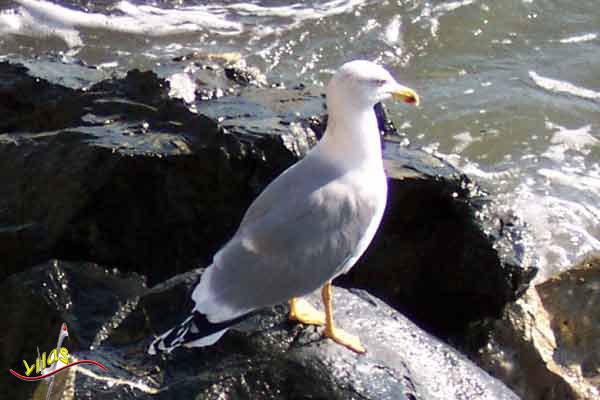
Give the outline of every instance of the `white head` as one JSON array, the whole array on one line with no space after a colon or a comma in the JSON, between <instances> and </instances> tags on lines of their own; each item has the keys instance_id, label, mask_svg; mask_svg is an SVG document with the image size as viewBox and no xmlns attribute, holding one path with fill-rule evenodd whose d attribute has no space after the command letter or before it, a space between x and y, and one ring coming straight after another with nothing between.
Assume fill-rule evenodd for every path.
<instances>
[{"instance_id":1,"label":"white head","mask_svg":"<svg viewBox=\"0 0 600 400\"><path fill-rule=\"evenodd\" d=\"M348 105L344 108L351 107L362 108L366 107L370 108L379 102L393 97L415 105L419 105L419 98L415 91L399 84L396 81L387 70L372 62L364 60L356 60L344 64L335 74L328 85L327 90L327 102L330 110L341 104Z\"/></svg>"}]
</instances>

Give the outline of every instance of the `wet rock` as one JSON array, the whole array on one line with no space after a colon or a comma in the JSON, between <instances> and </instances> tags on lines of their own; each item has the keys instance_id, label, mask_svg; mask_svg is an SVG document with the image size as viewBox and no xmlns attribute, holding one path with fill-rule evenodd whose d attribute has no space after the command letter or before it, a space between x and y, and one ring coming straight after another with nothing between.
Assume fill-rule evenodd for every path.
<instances>
[{"instance_id":1,"label":"wet rock","mask_svg":"<svg viewBox=\"0 0 600 400\"><path fill-rule=\"evenodd\" d=\"M118 398L160 399L181 398L210 399L220 398L285 399L313 398L322 399L444 399L518 399L504 385L478 368L455 350L424 332L384 303L363 291L334 288L335 319L340 326L359 335L369 352L359 355L322 337L322 329L289 322L287 305L278 305L253 316L230 331L216 345L200 349L179 349L167 356L147 356L146 349L154 334L168 328L190 308L189 293L201 271L192 271L175 277L149 290L138 277L122 275L88 263L70 263L54 261L9 277L10 287L17 293L27 293L26 304L47 304L47 312L36 314L37 325L45 328L66 319L76 345L69 339L65 344L76 359L93 360L107 366L106 372L90 366L70 369L62 389L76 398L113 399ZM46 334L36 327L20 323L16 328L23 337ZM0 297L5 312L18 313L22 304L7 302L6 292L2 291ZM3 392L15 399L22 385L7 384ZM21 355L13 354L7 364L22 372ZM20 347L35 359L35 344L25 341ZM13 346L21 340L14 336L5 345ZM318 293L308 297L316 306L319 302Z\"/></svg>"},{"instance_id":2,"label":"wet rock","mask_svg":"<svg viewBox=\"0 0 600 400\"><path fill-rule=\"evenodd\" d=\"M195 100L192 105L171 97L171 85L151 72L130 71L125 78L100 81L86 90L72 90L28 75L24 68L0 62L0 112L11 115L0 126L0 248L4 265L0 278L53 257L70 260L87 260L145 274L151 285L199 265L208 265L213 255L235 231L247 206L273 178L307 152L326 127L318 116L323 113L323 99L321 91L301 86L295 89L257 87L230 82L224 96L211 100ZM525 289L533 273L519 252L520 223L509 216L498 215L474 183L444 162L418 150L409 150L392 141L385 142L386 167L390 178L390 195L384 223L369 250L343 285L366 288L408 314L429 330L464 347L466 341L479 343L482 329L473 329L482 319L498 317L506 303L514 300ZM196 62L195 67L207 76L205 86L212 91L228 79L221 64L214 68L201 68ZM391 136L394 129L378 107L381 127Z\"/></svg>"},{"instance_id":3,"label":"wet rock","mask_svg":"<svg viewBox=\"0 0 600 400\"><path fill-rule=\"evenodd\" d=\"M51 131L67 127L71 121L79 119L85 112L84 105L77 104L77 98L68 95L73 91L60 85L52 84L45 80L29 76L25 66L4 62L0 64L0 113L2 117L0 121L0 133L19 132L32 132Z\"/></svg>"},{"instance_id":4,"label":"wet rock","mask_svg":"<svg viewBox=\"0 0 600 400\"><path fill-rule=\"evenodd\" d=\"M171 85L171 93L191 104L197 99L202 100L217 99L225 96L240 95L240 89L248 86L263 87L267 85L267 78L259 69L247 65L239 53L209 53L195 52L189 55L177 57L173 61L185 63L183 67L178 68L178 71L167 79ZM190 94L188 89L182 90L182 82L184 87L188 86L193 89L193 94Z\"/></svg>"},{"instance_id":5,"label":"wet rock","mask_svg":"<svg viewBox=\"0 0 600 400\"><path fill-rule=\"evenodd\" d=\"M479 365L501 379L525 400L543 399L548 400L571 399L592 400L600 397L600 341L600 257L592 255L580 263L559 275L531 288L515 303L508 306L501 320L495 321L489 345L480 351L476 358Z\"/></svg>"},{"instance_id":6,"label":"wet rock","mask_svg":"<svg viewBox=\"0 0 600 400\"><path fill-rule=\"evenodd\" d=\"M525 227L523 223L506 215L500 215L488 198L470 179L442 160L426 153L408 149L393 142L386 142L384 150L386 168L389 179L388 204L381 227L365 255L342 281L348 286L365 288L401 310L427 330L445 338L461 348L478 348L485 340L487 327L479 322L489 318L498 318L506 304L515 300L526 288L537 270L526 265L518 238Z\"/></svg>"},{"instance_id":7,"label":"wet rock","mask_svg":"<svg viewBox=\"0 0 600 400\"><path fill-rule=\"evenodd\" d=\"M6 321L0 340L0 364L6 369L0 380L0 393L2 398L20 399L29 398L39 383L22 382L7 372L9 368L24 375L24 359L30 365L36 361L38 347L41 353L50 351L56 347L58 335L62 323L67 322L70 337L63 344L72 353L92 347L104 339L110 331L110 324L106 325L107 321L118 320L125 307L146 289L144 280L136 274L125 276L116 271L102 268L92 263L81 262L75 263L52 260L43 264L10 276L0 284L0 313Z\"/></svg>"},{"instance_id":8,"label":"wet rock","mask_svg":"<svg viewBox=\"0 0 600 400\"><path fill-rule=\"evenodd\" d=\"M0 249L4 259L0 278L52 257L92 260L142 272L155 282L208 260L237 226L245 209L263 186L297 158L298 142L276 134L264 136L237 134L235 123L219 125L215 119L191 113L184 103L168 97L168 84L149 72L131 71L125 78L99 82L86 91L70 89L29 76L24 68L1 62L3 82L8 82L0 88L0 113L7 116L0 124ZM219 114L222 103L217 103L212 113ZM269 127L259 117L262 129Z\"/></svg>"}]
</instances>

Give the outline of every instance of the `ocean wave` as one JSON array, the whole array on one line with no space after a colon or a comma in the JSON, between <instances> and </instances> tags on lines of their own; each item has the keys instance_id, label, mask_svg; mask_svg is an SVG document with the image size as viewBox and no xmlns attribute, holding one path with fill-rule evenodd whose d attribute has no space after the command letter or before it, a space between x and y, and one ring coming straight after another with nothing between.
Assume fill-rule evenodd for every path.
<instances>
[{"instance_id":1,"label":"ocean wave","mask_svg":"<svg viewBox=\"0 0 600 400\"><path fill-rule=\"evenodd\" d=\"M300 2L282 6L264 6L252 3L214 4L168 8L134 4L128 1L121 1L109 8L115 14L107 14L87 12L70 8L43 0L15 0L20 6L15 9L4 10L0 14L0 33L37 37L59 37L71 47L83 45L79 29L93 29L155 37L198 32L209 32L216 35L238 35L249 30L255 35L261 37L287 30L293 29L303 22L350 12L365 4L368 0L333 0L310 4ZM279 23L283 19L287 19L286 23Z\"/></svg>"},{"instance_id":2,"label":"ocean wave","mask_svg":"<svg viewBox=\"0 0 600 400\"><path fill-rule=\"evenodd\" d=\"M574 85L568 82L541 76L533 71L529 71L529 75L536 84L543 89L554 92L572 95L586 99L596 100L600 100L600 92Z\"/></svg>"},{"instance_id":3,"label":"ocean wave","mask_svg":"<svg viewBox=\"0 0 600 400\"><path fill-rule=\"evenodd\" d=\"M576 43L592 41L598 38L598 35L594 33L590 33L586 34L564 38L559 40L560 43Z\"/></svg>"},{"instance_id":4,"label":"ocean wave","mask_svg":"<svg viewBox=\"0 0 600 400\"><path fill-rule=\"evenodd\" d=\"M127 1L122 1L116 4L112 9L119 11L119 15L106 15L99 13L90 13L69 8L41 0L15 0L21 6L16 9L4 11L0 16L0 33L39 37L55 36L63 40L71 47L83 45L79 30L82 28L107 30L115 32L137 34L151 36L161 36L209 30L213 34L225 35L240 34L243 30L243 26L240 22L229 21L226 16L222 15L220 8L215 9L208 6L198 6L175 9L164 9L156 7L143 5L136 5Z\"/></svg>"}]
</instances>

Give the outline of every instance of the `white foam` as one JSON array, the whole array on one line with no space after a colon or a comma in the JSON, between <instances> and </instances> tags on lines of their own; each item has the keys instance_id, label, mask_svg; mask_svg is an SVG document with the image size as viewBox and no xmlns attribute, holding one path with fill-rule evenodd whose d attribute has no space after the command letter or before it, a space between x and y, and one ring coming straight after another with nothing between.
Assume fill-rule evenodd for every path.
<instances>
[{"instance_id":1,"label":"white foam","mask_svg":"<svg viewBox=\"0 0 600 400\"><path fill-rule=\"evenodd\" d=\"M457 142L452 151L456 153L461 153L475 141L475 140L469 131L465 131L457 134L452 137L457 141ZM482 140L478 138L477 140Z\"/></svg>"},{"instance_id":2,"label":"white foam","mask_svg":"<svg viewBox=\"0 0 600 400\"><path fill-rule=\"evenodd\" d=\"M120 11L119 15L106 15L75 10L41 0L15 0L22 6L15 10L8 10L0 14L0 33L17 34L36 37L55 36L61 38L71 47L82 45L79 29L84 28L105 30L124 33L139 34L150 36L160 36L203 31L208 29L212 34L228 35L241 33L243 29L242 23L229 21L223 16L220 8L214 10L209 6L197 6L174 9L164 9L156 7L137 5L124 1L117 3L113 8Z\"/></svg>"},{"instance_id":3,"label":"white foam","mask_svg":"<svg viewBox=\"0 0 600 400\"><path fill-rule=\"evenodd\" d=\"M515 210L527 223L535 238L536 252L540 262L540 273L536 278L536 282L541 282L567 268L577 259L592 251L600 250L600 241L592 234L600 221L600 210L596 207L578 201L574 201L552 196L545 192L539 192L527 185L523 184L516 188L514 202ZM566 176L561 176L562 182L565 182ZM541 171L545 174L551 170Z\"/></svg>"},{"instance_id":4,"label":"white foam","mask_svg":"<svg viewBox=\"0 0 600 400\"><path fill-rule=\"evenodd\" d=\"M580 35L561 39L559 42L562 43L576 43L592 41L598 38L598 35L595 33L590 33L586 34Z\"/></svg>"},{"instance_id":5,"label":"white foam","mask_svg":"<svg viewBox=\"0 0 600 400\"><path fill-rule=\"evenodd\" d=\"M564 81L554 79L541 76L533 71L529 71L529 75L537 85L549 91L560 93L568 94L587 99L598 100L600 99L600 92L580 87Z\"/></svg>"},{"instance_id":6,"label":"white foam","mask_svg":"<svg viewBox=\"0 0 600 400\"><path fill-rule=\"evenodd\" d=\"M557 131L550 140L551 143L564 145L570 149L583 152L584 154L588 154L590 152L585 150L589 148L589 147L599 145L600 141L593 136L591 132L591 125L585 125L579 128L570 129L548 121L546 123L546 127L550 129L556 129Z\"/></svg>"},{"instance_id":7,"label":"white foam","mask_svg":"<svg viewBox=\"0 0 600 400\"><path fill-rule=\"evenodd\" d=\"M351 12L357 7L365 3L367 0L332 0L319 4L307 4L300 2L282 6L265 6L249 3L237 3L226 6L227 9L234 10L243 15L251 16L274 17L282 17L291 18L297 21L317 19L334 15Z\"/></svg>"},{"instance_id":8,"label":"white foam","mask_svg":"<svg viewBox=\"0 0 600 400\"><path fill-rule=\"evenodd\" d=\"M65 41L71 47L83 45L80 29L96 29L124 33L151 36L161 36L199 32L203 31L219 35L238 35L248 30L258 37L276 34L298 27L302 22L355 11L369 0L331 0L315 4L299 2L281 6L264 6L257 4L242 2L230 4L211 4L170 8L163 8L146 5L139 5L126 1L121 1L112 6L113 14L92 13L73 9L42 0L14 0L21 6L16 9L6 10L0 14L0 33L13 34L37 37L55 36ZM273 23L282 18L288 20L283 23Z\"/></svg>"},{"instance_id":9,"label":"white foam","mask_svg":"<svg viewBox=\"0 0 600 400\"><path fill-rule=\"evenodd\" d=\"M124 17L111 17L114 18L129 18L134 20L139 26L136 27L132 26L126 27L121 31L126 32L147 34L155 36L175 34L208 30L213 34L229 35L230 34L238 34L243 31L243 27L241 23L228 20L220 7L202 6L185 7L176 9L164 9L156 7L142 5L138 6L126 1L121 1L114 7L127 15Z\"/></svg>"},{"instance_id":10,"label":"white foam","mask_svg":"<svg viewBox=\"0 0 600 400\"><path fill-rule=\"evenodd\" d=\"M592 129L591 125L586 125L579 128L570 129L554 123L550 121L546 121L546 128L556 131L550 140L551 146L541 155L560 163L566 160L566 151L571 151L583 155L587 155L591 153L591 148L600 144L600 140L595 138L592 134Z\"/></svg>"},{"instance_id":11,"label":"white foam","mask_svg":"<svg viewBox=\"0 0 600 400\"><path fill-rule=\"evenodd\" d=\"M196 83L193 77L194 71L192 66L190 66L183 71L173 74L167 78L170 85L170 90L169 94L171 97L183 99L187 103L193 103L196 98L195 92L197 87Z\"/></svg>"},{"instance_id":12,"label":"white foam","mask_svg":"<svg viewBox=\"0 0 600 400\"><path fill-rule=\"evenodd\" d=\"M427 21L429 24L429 30L432 37L437 38L440 27L440 22L439 18L462 7L470 5L474 3L474 0L462 0L458 1L442 2L433 6L429 2L425 2L422 7L420 15L412 19L412 24L422 21Z\"/></svg>"},{"instance_id":13,"label":"white foam","mask_svg":"<svg viewBox=\"0 0 600 400\"><path fill-rule=\"evenodd\" d=\"M40 13L36 7L29 9L21 6L18 10L5 10L0 15L0 34L5 34L20 35L38 38L49 37L57 37L66 42L69 47L81 46L82 42L78 31L75 29L63 19L55 19L56 8L63 8L49 3L48 13Z\"/></svg>"},{"instance_id":14,"label":"white foam","mask_svg":"<svg viewBox=\"0 0 600 400\"><path fill-rule=\"evenodd\" d=\"M386 27L383 34L383 39L387 44L392 45L398 44L401 40L401 33L402 21L400 15L393 17L389 24Z\"/></svg>"},{"instance_id":15,"label":"white foam","mask_svg":"<svg viewBox=\"0 0 600 400\"><path fill-rule=\"evenodd\" d=\"M600 163L592 159L591 150L600 143L590 125L570 129L548 121L545 127L555 131L550 139L548 150L540 157L536 154L528 154L521 157L518 165L507 164L506 167L484 168L458 154L439 154L435 146L430 146L429 150L454 165L487 188L493 188L491 194L496 198L499 205L518 217L527 224L527 234L524 239L524 254L525 264L531 263L539 267L540 271L534 280L537 284L570 267L581 257L593 251L600 251L600 205L596 203L600 195ZM453 150L461 150L461 147L474 141L470 134L463 132L454 136L458 143Z\"/></svg>"},{"instance_id":16,"label":"white foam","mask_svg":"<svg viewBox=\"0 0 600 400\"><path fill-rule=\"evenodd\" d=\"M535 259L540 271L535 279L535 283L540 283L568 268L579 258L593 251L600 251L600 242L597 238L600 219L600 209L592 205L576 200L572 200L560 197L560 193L553 195L549 192L558 192L555 188L546 190L543 186L531 179L527 179L515 188L498 195L500 202L509 205L512 212L527 224L527 229L531 236L530 244L526 250L525 257L529 259ZM553 181L547 183L554 186L559 182ZM552 170L544 170L542 174L548 173Z\"/></svg>"},{"instance_id":17,"label":"white foam","mask_svg":"<svg viewBox=\"0 0 600 400\"><path fill-rule=\"evenodd\" d=\"M536 252L540 262L540 273L535 282L540 282L569 267L579 258L592 251L600 251L600 209L596 200L600 195L600 165L589 157L592 149L600 144L600 140L595 137L590 124L577 128L567 128L546 120L546 128L554 132L547 150L542 155L546 160L531 156L531 168L527 172L528 179L504 195L506 204L513 203L516 213L526 221L535 238Z\"/></svg>"},{"instance_id":18,"label":"white foam","mask_svg":"<svg viewBox=\"0 0 600 400\"><path fill-rule=\"evenodd\" d=\"M545 168L540 168L537 172L538 174L547 178L549 182L571 188L577 191L583 192L587 192L594 195L600 195L600 178L571 172ZM593 212L598 217L600 217L600 213Z\"/></svg>"},{"instance_id":19,"label":"white foam","mask_svg":"<svg viewBox=\"0 0 600 400\"><path fill-rule=\"evenodd\" d=\"M462 7L470 5L474 3L474 0L461 0L463 1L458 1L444 2L435 6L433 9L434 12L448 12L453 11Z\"/></svg>"},{"instance_id":20,"label":"white foam","mask_svg":"<svg viewBox=\"0 0 600 400\"><path fill-rule=\"evenodd\" d=\"M276 6L266 6L250 3L236 3L223 6L224 11L233 14L252 22L252 26L248 25L254 35L261 37L274 34L281 34L281 32L298 28L303 22L320 19L336 15L353 12L369 0L331 0L316 4L304 2L299 2L286 5ZM273 19L281 19L281 18L290 20L283 23L269 26Z\"/></svg>"}]
</instances>

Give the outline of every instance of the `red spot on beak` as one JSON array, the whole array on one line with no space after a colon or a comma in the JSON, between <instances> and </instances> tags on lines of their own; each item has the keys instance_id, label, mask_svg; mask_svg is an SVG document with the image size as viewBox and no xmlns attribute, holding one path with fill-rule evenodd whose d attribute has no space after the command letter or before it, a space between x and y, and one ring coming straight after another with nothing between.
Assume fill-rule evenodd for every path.
<instances>
[{"instance_id":1,"label":"red spot on beak","mask_svg":"<svg viewBox=\"0 0 600 400\"><path fill-rule=\"evenodd\" d=\"M63 326L63 331L67 331L67 326L65 326L67 325Z\"/></svg>"}]
</instances>

